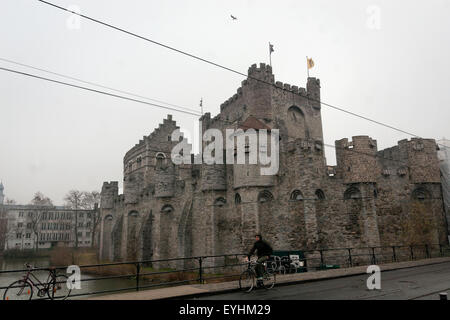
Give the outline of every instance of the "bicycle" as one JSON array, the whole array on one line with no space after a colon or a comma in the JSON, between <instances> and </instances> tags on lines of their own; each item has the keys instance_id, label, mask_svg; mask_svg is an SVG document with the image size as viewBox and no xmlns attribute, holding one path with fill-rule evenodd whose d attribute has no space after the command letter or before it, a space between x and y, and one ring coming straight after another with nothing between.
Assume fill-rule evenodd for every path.
<instances>
[{"instance_id":1,"label":"bicycle","mask_svg":"<svg viewBox=\"0 0 450 320\"><path fill-rule=\"evenodd\" d=\"M256 261L249 261L247 269L240 274L239 285L240 289L245 292L250 292L253 288L255 284L256 277L257 277L255 268L257 264ZM268 289L272 289L274 287L276 280L276 275L272 271L272 270L267 268L266 262L263 263L264 268L263 279L263 284L264 288Z\"/></svg>"},{"instance_id":2,"label":"bicycle","mask_svg":"<svg viewBox=\"0 0 450 320\"><path fill-rule=\"evenodd\" d=\"M46 294L50 300L59 299L65 300L70 294L72 290L67 287L67 276L62 274L56 276L56 270L51 268L47 269L49 273L46 281L42 282L33 274L33 267L26 263L25 266L28 270L25 276L20 280L18 280L10 284L5 291L3 296L3 300L31 300L33 296L33 288L36 288L38 297L43 298ZM61 296L55 295L55 293L59 293Z\"/></svg>"},{"instance_id":3,"label":"bicycle","mask_svg":"<svg viewBox=\"0 0 450 320\"><path fill-rule=\"evenodd\" d=\"M283 265L280 257L278 256L273 256L272 258L267 261L267 267L269 271L269 272L276 273L282 275L286 274L286 269L284 265Z\"/></svg>"}]
</instances>

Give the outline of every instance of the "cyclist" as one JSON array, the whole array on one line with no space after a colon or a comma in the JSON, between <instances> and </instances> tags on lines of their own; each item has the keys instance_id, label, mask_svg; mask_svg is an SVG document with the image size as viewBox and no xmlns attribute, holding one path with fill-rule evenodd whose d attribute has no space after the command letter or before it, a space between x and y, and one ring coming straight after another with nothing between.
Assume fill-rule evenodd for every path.
<instances>
[{"instance_id":1,"label":"cyclist","mask_svg":"<svg viewBox=\"0 0 450 320\"><path fill-rule=\"evenodd\" d=\"M263 276L264 270L263 263L269 259L273 252L272 248L267 242L262 240L262 236L258 233L255 237L256 241L253 246L247 257L248 261L252 255L257 251L257 264L255 268L256 273L257 277L257 287L261 287L263 284Z\"/></svg>"}]
</instances>

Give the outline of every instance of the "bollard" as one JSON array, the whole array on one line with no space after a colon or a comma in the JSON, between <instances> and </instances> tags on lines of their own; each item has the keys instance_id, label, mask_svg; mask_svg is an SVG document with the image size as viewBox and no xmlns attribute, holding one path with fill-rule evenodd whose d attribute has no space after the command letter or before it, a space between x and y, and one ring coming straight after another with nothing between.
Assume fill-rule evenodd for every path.
<instances>
[{"instance_id":1,"label":"bollard","mask_svg":"<svg viewBox=\"0 0 450 320\"><path fill-rule=\"evenodd\" d=\"M395 246L392 246L393 254L393 262L396 262L397 259L396 254Z\"/></svg>"},{"instance_id":2,"label":"bollard","mask_svg":"<svg viewBox=\"0 0 450 320\"><path fill-rule=\"evenodd\" d=\"M443 292L444 293L439 293L440 300L447 300L447 293Z\"/></svg>"},{"instance_id":3,"label":"bollard","mask_svg":"<svg viewBox=\"0 0 450 320\"><path fill-rule=\"evenodd\" d=\"M200 284L203 284L203 276L202 261L202 257L200 257L198 258L199 264L199 278L198 280Z\"/></svg>"}]
</instances>

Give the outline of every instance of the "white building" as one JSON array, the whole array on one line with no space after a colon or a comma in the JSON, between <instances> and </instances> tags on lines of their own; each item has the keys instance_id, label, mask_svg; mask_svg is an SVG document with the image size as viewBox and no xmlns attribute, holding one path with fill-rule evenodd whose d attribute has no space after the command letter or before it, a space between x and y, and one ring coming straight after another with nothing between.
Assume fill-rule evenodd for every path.
<instances>
[{"instance_id":1,"label":"white building","mask_svg":"<svg viewBox=\"0 0 450 320\"><path fill-rule=\"evenodd\" d=\"M74 232L78 232L78 247L88 247L92 246L92 233L95 210L75 210L59 206L10 205L0 205L4 223L6 220L6 228L3 228L3 241L5 250L12 249L35 249L37 245L38 249L60 246L74 247L76 237ZM78 218L74 217L77 212Z\"/></svg>"}]
</instances>

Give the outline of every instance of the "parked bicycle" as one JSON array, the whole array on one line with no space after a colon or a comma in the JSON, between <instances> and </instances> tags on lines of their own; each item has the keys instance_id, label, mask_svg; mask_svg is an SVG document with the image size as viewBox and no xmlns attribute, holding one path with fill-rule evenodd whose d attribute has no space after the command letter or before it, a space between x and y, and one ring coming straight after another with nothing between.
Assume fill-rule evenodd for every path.
<instances>
[{"instance_id":1,"label":"parked bicycle","mask_svg":"<svg viewBox=\"0 0 450 320\"><path fill-rule=\"evenodd\" d=\"M37 290L37 295L40 299L47 295L49 299L53 300L56 299L66 299L70 294L71 290L67 286L67 276L62 274L57 275L55 269L48 269L47 281L40 281L37 276L33 272L35 271L31 265L25 264L26 269L28 269L26 275L21 279L11 283L5 291L3 296L3 300L31 300L33 296L34 290Z\"/></svg>"},{"instance_id":2,"label":"parked bicycle","mask_svg":"<svg viewBox=\"0 0 450 320\"><path fill-rule=\"evenodd\" d=\"M257 264L255 261L248 261L248 268L240 274L239 285L240 289L245 292L250 292L254 288L257 276L255 268ZM269 267L267 269L267 264L263 263L264 268L263 279L263 284L264 288L268 289L272 289L274 287L276 280L276 276Z\"/></svg>"}]
</instances>

